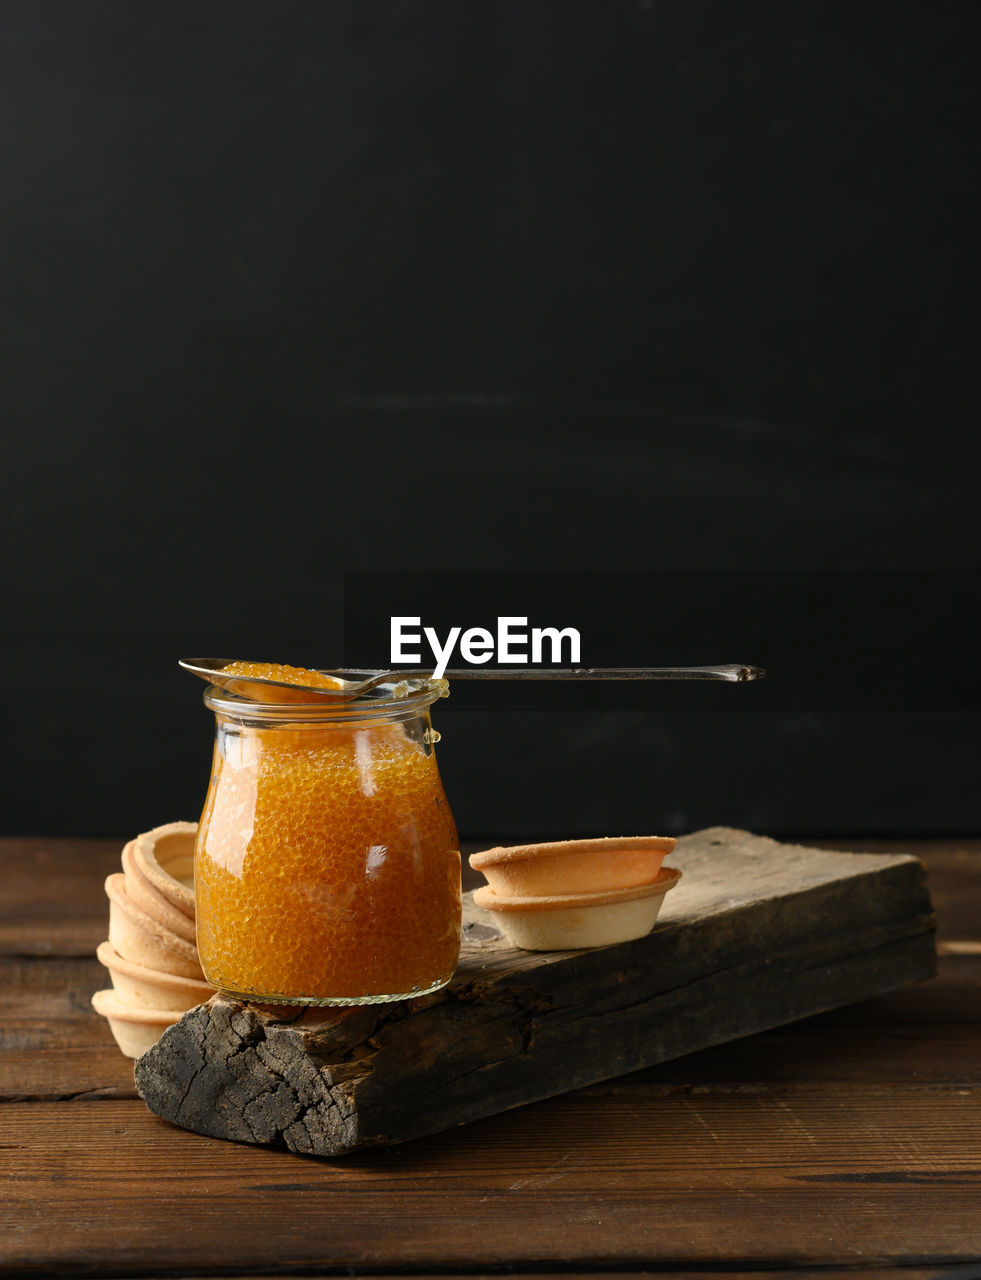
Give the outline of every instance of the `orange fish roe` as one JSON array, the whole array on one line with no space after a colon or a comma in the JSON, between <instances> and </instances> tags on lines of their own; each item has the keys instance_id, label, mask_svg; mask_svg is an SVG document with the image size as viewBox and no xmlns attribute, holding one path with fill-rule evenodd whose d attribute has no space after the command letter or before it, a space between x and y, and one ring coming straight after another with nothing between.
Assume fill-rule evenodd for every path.
<instances>
[{"instance_id":1,"label":"orange fish roe","mask_svg":"<svg viewBox=\"0 0 981 1280\"><path fill-rule=\"evenodd\" d=\"M235 661L222 668L222 676L235 675L252 678L275 680L282 683L310 688L338 689L342 686L338 680L319 671L282 664ZM244 684L238 687L231 686L233 690L255 700L270 703L279 703L308 701L299 691L295 694L287 689L251 684Z\"/></svg>"},{"instance_id":2,"label":"orange fish roe","mask_svg":"<svg viewBox=\"0 0 981 1280\"><path fill-rule=\"evenodd\" d=\"M223 991L256 999L302 1003L354 1003L403 997L443 985L455 970L460 944L460 860L457 834L432 751L422 736L429 714L425 711L404 723L385 719L332 724L318 717L309 722L285 718L273 727L219 717L212 781L199 829L195 863L197 939L201 962L209 981Z\"/></svg>"}]
</instances>

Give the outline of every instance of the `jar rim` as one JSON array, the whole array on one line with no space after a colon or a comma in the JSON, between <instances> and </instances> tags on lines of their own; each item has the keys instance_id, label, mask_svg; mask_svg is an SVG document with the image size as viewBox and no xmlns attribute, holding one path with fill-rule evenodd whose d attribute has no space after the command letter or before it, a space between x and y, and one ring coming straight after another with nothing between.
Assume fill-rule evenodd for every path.
<instances>
[{"instance_id":1,"label":"jar rim","mask_svg":"<svg viewBox=\"0 0 981 1280\"><path fill-rule=\"evenodd\" d=\"M437 700L450 694L447 682L429 677L376 686L369 694L349 701L329 700L308 703L286 702L278 703L253 701L214 685L207 685L203 695L204 704L216 714L244 723L267 722L287 723L348 724L367 721L410 718L423 712Z\"/></svg>"}]
</instances>

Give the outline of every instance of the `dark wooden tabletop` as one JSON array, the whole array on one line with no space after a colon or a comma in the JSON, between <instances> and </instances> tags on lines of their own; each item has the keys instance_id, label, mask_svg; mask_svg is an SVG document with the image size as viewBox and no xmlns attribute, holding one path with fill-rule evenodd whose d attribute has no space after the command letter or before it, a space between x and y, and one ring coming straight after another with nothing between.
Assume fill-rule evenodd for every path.
<instances>
[{"instance_id":1,"label":"dark wooden tabletop","mask_svg":"<svg viewBox=\"0 0 981 1280\"><path fill-rule=\"evenodd\" d=\"M108 977L93 955L108 926L102 879L118 867L120 841L9 838L0 842L0 1268L8 1274L76 1271L91 1275L172 1276L339 1273L439 1275L645 1272L696 1277L780 1272L915 1277L981 1274L957 1264L981 1263L981 840L813 841L829 847L909 851L924 859L939 919L940 977L930 982L408 1144L334 1162L212 1140L172 1127L150 1114L134 1091L131 1069L88 1002Z\"/></svg>"}]
</instances>

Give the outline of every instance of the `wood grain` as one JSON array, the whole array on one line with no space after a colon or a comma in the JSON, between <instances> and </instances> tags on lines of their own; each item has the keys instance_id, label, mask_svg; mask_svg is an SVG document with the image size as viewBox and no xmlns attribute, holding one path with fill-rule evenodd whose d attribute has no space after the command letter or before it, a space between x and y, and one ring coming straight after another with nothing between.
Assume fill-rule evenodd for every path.
<instances>
[{"instance_id":1,"label":"wood grain","mask_svg":"<svg viewBox=\"0 0 981 1280\"><path fill-rule=\"evenodd\" d=\"M137 1097L130 1062L121 1056L104 1019L93 1016L91 993L108 984L108 974L94 956L38 959L0 954L0 1100L62 1099L90 1094L117 1097Z\"/></svg>"},{"instance_id":2,"label":"wood grain","mask_svg":"<svg viewBox=\"0 0 981 1280\"><path fill-rule=\"evenodd\" d=\"M45 871L23 875L16 907L0 894L0 1056L6 1098L47 1096L51 1101L0 1103L0 1269L14 1276L74 1272L108 1276L215 1276L328 1272L473 1276L493 1268L520 1275L642 1273L751 1280L791 1272L802 1280L831 1273L869 1280L924 1280L958 1264L981 1263L981 1189L977 1164L981 1107L981 957L965 954L942 956L939 978L414 1142L331 1162L211 1140L168 1125L136 1101L107 1096L133 1075L86 1001L105 976L90 952L105 933L103 878L115 866L121 841L60 842L0 840L0 861ZM878 849L911 851L926 862L942 940L981 941L981 841L877 841ZM52 949L24 959L25 917L45 928L46 910L60 923ZM66 885L75 897L53 901Z\"/></svg>"},{"instance_id":3,"label":"wood grain","mask_svg":"<svg viewBox=\"0 0 981 1280\"><path fill-rule=\"evenodd\" d=\"M670 1266L665 1269L656 1264L640 1263L635 1267L625 1266L615 1271L600 1270L574 1271L550 1266L545 1273L553 1280L579 1280L587 1273L592 1280L614 1280L625 1275L640 1277L657 1275L658 1280L774 1280L774 1271L745 1270L728 1267L708 1270L704 1268L679 1270ZM891 1267L815 1269L793 1266L792 1271L795 1280L828 1280L829 1275L840 1277L852 1277L856 1280L973 1280L973 1273L962 1268L939 1276L936 1266L927 1268ZM474 1274L459 1271L439 1272L412 1270L413 1280L463 1280L464 1275L470 1280ZM544 1272L516 1271L508 1267L496 1269L492 1274L506 1274L510 1280L530 1280L531 1276L540 1277ZM373 1280L396 1280L396 1273L372 1272ZM230 1274L222 1272L222 1280L244 1280L245 1273ZM278 1269L276 1276L309 1275L310 1271L298 1272L284 1272ZM180 1280L206 1280L202 1275L190 1276L185 1273ZM404 1280L405 1272L399 1272L398 1279ZM345 1269L344 1275L352 1274L351 1269Z\"/></svg>"},{"instance_id":4,"label":"wood grain","mask_svg":"<svg viewBox=\"0 0 981 1280\"><path fill-rule=\"evenodd\" d=\"M629 1095L567 1096L480 1122L449 1133L333 1163L213 1141L151 1120L132 1102L9 1104L4 1108L4 1164L16 1158L18 1177L6 1179L0 1229L9 1263L53 1268L109 1250L116 1269L163 1268L179 1272L207 1261L225 1268L260 1269L424 1267L434 1262L471 1271L501 1264L536 1267L574 1262L579 1266L701 1264L720 1257L743 1265L953 1263L981 1253L981 1089L896 1088L887 1095L858 1086L817 1096L668 1096L640 1109Z\"/></svg>"},{"instance_id":5,"label":"wood grain","mask_svg":"<svg viewBox=\"0 0 981 1280\"><path fill-rule=\"evenodd\" d=\"M595 1093L627 1089L666 1092L688 1088L748 1093L785 1082L801 1088L835 1090L841 1082L872 1081L883 1090L909 1080L942 1083L974 1080L981 1060L981 965L977 959L943 958L939 978L783 1027L761 1033L589 1087ZM0 957L0 1100L61 1100L77 1097L137 1097L131 1062L121 1056L103 1019L94 1017L89 1002L93 991L106 984L106 973L94 960L48 961L38 967L45 981L31 979L31 964Z\"/></svg>"},{"instance_id":6,"label":"wood grain","mask_svg":"<svg viewBox=\"0 0 981 1280\"><path fill-rule=\"evenodd\" d=\"M51 956L92 955L99 942L106 937L108 913L103 886L106 875L121 869L120 856L124 840L75 840L63 839L8 839L0 842L0 864L3 868L4 882L0 903L0 954L16 954L42 957Z\"/></svg>"}]
</instances>

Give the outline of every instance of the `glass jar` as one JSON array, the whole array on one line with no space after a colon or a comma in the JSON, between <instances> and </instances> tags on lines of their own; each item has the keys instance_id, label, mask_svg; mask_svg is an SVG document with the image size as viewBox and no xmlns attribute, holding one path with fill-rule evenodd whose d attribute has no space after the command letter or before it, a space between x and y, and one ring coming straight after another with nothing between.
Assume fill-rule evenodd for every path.
<instances>
[{"instance_id":1,"label":"glass jar","mask_svg":"<svg viewBox=\"0 0 981 1280\"><path fill-rule=\"evenodd\" d=\"M206 979L222 992L251 1001L312 1005L343 1005L401 1000L433 991L449 982L458 960L461 928L460 844L436 763L429 707L447 689L444 682L416 680L396 686L386 685L354 703L261 704L209 686L204 701L217 717L213 769L195 848L197 944Z\"/></svg>"}]
</instances>

